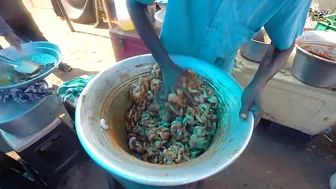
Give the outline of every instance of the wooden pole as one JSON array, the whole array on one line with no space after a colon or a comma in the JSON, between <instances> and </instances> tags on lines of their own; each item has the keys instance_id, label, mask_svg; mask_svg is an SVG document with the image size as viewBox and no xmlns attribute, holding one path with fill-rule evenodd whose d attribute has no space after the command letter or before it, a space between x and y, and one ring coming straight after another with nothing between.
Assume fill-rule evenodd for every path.
<instances>
[{"instance_id":1,"label":"wooden pole","mask_svg":"<svg viewBox=\"0 0 336 189\"><path fill-rule=\"evenodd\" d=\"M109 10L107 0L102 0L103 8L108 20L107 22L108 22L109 29L112 29L111 14Z\"/></svg>"},{"instance_id":2,"label":"wooden pole","mask_svg":"<svg viewBox=\"0 0 336 189\"><path fill-rule=\"evenodd\" d=\"M67 14L61 1L62 0L56 0L57 3L59 8L60 8L61 12L67 23L71 31L71 32L75 32L75 31Z\"/></svg>"}]
</instances>

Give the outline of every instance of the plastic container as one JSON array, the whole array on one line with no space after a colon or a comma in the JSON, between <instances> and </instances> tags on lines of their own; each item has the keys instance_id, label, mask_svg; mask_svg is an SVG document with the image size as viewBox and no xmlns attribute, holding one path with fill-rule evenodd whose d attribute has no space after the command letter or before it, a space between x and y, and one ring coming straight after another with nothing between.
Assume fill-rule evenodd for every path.
<instances>
[{"instance_id":1,"label":"plastic container","mask_svg":"<svg viewBox=\"0 0 336 189\"><path fill-rule=\"evenodd\" d=\"M132 106L129 96L129 87L138 77L149 74L155 61L151 54L147 54L130 58L113 65L93 78L84 89L78 101L76 112L76 130L79 138L84 148L91 158L111 174L128 189L142 189L167 188L178 189L183 185L195 182L206 178L217 173L227 167L237 159L246 147L251 137L253 129L253 114L250 112L246 120L239 119L239 111L241 107L241 97L243 90L239 85L231 76L212 64L203 61L195 58L185 56L171 55L172 60L177 64L183 68L189 68L202 77L206 81L213 86L217 94L220 108L218 114L219 119L217 132L211 145L207 151L199 157L189 162L176 165L157 165L148 163L140 160L129 154L124 124L125 113ZM104 119L109 127L107 131L100 126L100 119Z\"/></svg>"},{"instance_id":2,"label":"plastic container","mask_svg":"<svg viewBox=\"0 0 336 189\"><path fill-rule=\"evenodd\" d=\"M336 32L336 27L333 26L328 24L329 23L323 22L318 22L315 27L314 30L323 31L332 31Z\"/></svg>"},{"instance_id":3,"label":"plastic container","mask_svg":"<svg viewBox=\"0 0 336 189\"><path fill-rule=\"evenodd\" d=\"M325 18L329 21L330 25L336 27L336 14L330 14L332 15L327 15Z\"/></svg>"},{"instance_id":4,"label":"plastic container","mask_svg":"<svg viewBox=\"0 0 336 189\"><path fill-rule=\"evenodd\" d=\"M0 102L0 129L6 132L16 136L22 137L30 135L39 131L51 122L52 122L57 115L62 104L60 99L55 95L50 95L37 100L22 104L17 103L12 99L10 99L5 103ZM51 83L45 79L48 88L52 87Z\"/></svg>"},{"instance_id":5,"label":"plastic container","mask_svg":"<svg viewBox=\"0 0 336 189\"><path fill-rule=\"evenodd\" d=\"M126 4L126 0L115 0L115 7L117 15L118 24L121 29L126 31L133 30L135 29L132 21L129 15L128 10Z\"/></svg>"}]
</instances>

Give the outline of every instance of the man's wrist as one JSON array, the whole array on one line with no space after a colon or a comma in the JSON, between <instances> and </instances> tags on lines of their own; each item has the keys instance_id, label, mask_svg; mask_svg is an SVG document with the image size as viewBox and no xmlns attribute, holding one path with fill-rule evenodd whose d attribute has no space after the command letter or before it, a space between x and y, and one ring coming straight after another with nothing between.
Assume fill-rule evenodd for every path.
<instances>
[{"instance_id":1,"label":"man's wrist","mask_svg":"<svg viewBox=\"0 0 336 189\"><path fill-rule=\"evenodd\" d=\"M261 88L264 88L266 85L268 81L264 78L255 76L251 82L251 84L255 85Z\"/></svg>"},{"instance_id":2,"label":"man's wrist","mask_svg":"<svg viewBox=\"0 0 336 189\"><path fill-rule=\"evenodd\" d=\"M163 69L170 68L174 68L178 66L174 63L173 62L168 56L167 59L165 59L157 62L162 64L159 64L161 68L162 67Z\"/></svg>"}]
</instances>

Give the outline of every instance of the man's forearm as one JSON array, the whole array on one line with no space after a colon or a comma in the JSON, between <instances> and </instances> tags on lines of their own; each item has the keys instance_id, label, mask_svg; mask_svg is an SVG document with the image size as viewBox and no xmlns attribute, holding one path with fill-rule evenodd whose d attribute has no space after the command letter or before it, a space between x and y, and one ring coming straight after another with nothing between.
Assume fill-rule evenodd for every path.
<instances>
[{"instance_id":1,"label":"man's forearm","mask_svg":"<svg viewBox=\"0 0 336 189\"><path fill-rule=\"evenodd\" d=\"M166 67L167 65L172 63L169 57L167 52L163 46L155 31L146 14L147 9L146 5L140 3L135 0L127 0L127 3L128 9L134 25L138 32L140 36L143 40L151 52L152 52L153 56L158 63L160 67Z\"/></svg>"},{"instance_id":2,"label":"man's forearm","mask_svg":"<svg viewBox=\"0 0 336 189\"><path fill-rule=\"evenodd\" d=\"M12 31L12 29L10 27L0 15L0 36L6 36L4 35L10 31Z\"/></svg>"},{"instance_id":3,"label":"man's forearm","mask_svg":"<svg viewBox=\"0 0 336 189\"><path fill-rule=\"evenodd\" d=\"M294 42L291 47L289 49L281 51L277 49L272 45L269 47L265 55L262 59L260 63L259 67L252 81L252 82L256 82L261 85L266 85L266 84L275 74L281 70L281 69L286 63L294 47Z\"/></svg>"}]
</instances>

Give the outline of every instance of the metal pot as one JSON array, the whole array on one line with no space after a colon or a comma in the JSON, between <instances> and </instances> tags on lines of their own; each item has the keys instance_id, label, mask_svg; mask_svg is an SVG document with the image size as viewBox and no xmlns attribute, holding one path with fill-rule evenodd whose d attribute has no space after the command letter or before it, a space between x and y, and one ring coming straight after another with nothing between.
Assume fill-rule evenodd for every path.
<instances>
[{"instance_id":1,"label":"metal pot","mask_svg":"<svg viewBox=\"0 0 336 189\"><path fill-rule=\"evenodd\" d=\"M30 103L20 104L11 99L4 103L0 103L0 129L7 132L20 137L27 136L36 132L40 130L46 126L54 120L58 113L61 106L61 101L58 97L54 95L50 95L41 99L29 102ZM52 83L48 83L48 86L51 87Z\"/></svg>"},{"instance_id":2,"label":"metal pot","mask_svg":"<svg viewBox=\"0 0 336 189\"><path fill-rule=\"evenodd\" d=\"M332 88L336 87L336 32L311 31L303 32L303 35L298 38L296 42L296 53L293 64L292 71L293 74L297 79L306 84L318 87Z\"/></svg>"},{"instance_id":3,"label":"metal pot","mask_svg":"<svg viewBox=\"0 0 336 189\"><path fill-rule=\"evenodd\" d=\"M242 56L249 60L253 61L257 63L260 63L261 60L264 56L266 52L270 45L270 40L265 40L268 39L268 36L265 30L262 28L260 32L252 39L246 43L240 48L240 52Z\"/></svg>"},{"instance_id":4,"label":"metal pot","mask_svg":"<svg viewBox=\"0 0 336 189\"><path fill-rule=\"evenodd\" d=\"M208 150L198 158L186 163L175 165L157 165L144 162L134 157L128 153L128 146L126 138L126 131L124 127L125 120L124 119L126 111L131 107L131 101L128 96L131 83L135 81L140 76L149 74L155 61L152 55L142 55L127 59L113 65L93 78L84 89L78 101L76 112L76 128L78 136L85 150L92 158L96 162L105 169L127 188L132 189L143 188L141 189L153 188L153 186L159 186L165 188L178 188L177 186L195 182L206 178L216 173L229 166L233 161L239 157L247 145L252 134L253 126L253 116L251 112L246 120L241 120L239 116L239 111L241 107L240 99L243 90L235 80L228 74L222 71L213 65L195 58L185 56L171 55L173 61L183 68L189 68L209 82L214 88L218 96L220 106L218 116L220 119L218 125L218 130L212 143ZM109 127L107 131L100 126L100 119L104 119Z\"/></svg>"}]
</instances>

